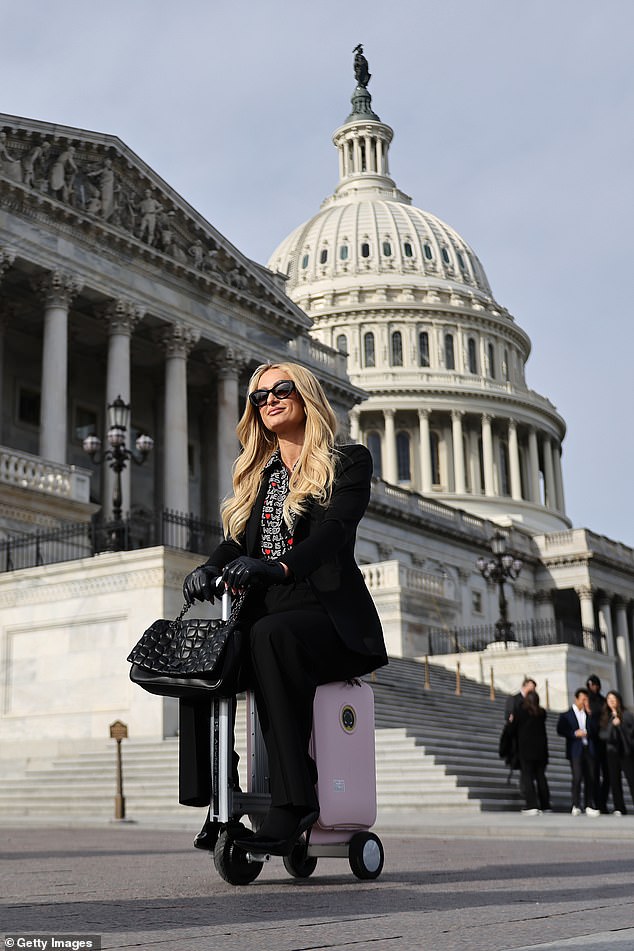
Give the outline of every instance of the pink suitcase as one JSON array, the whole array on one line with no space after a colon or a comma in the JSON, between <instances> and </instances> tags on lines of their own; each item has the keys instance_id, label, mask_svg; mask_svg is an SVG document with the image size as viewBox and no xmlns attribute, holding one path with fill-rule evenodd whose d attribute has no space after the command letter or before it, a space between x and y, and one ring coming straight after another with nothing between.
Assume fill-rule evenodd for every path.
<instances>
[{"instance_id":1,"label":"pink suitcase","mask_svg":"<svg viewBox=\"0 0 634 951\"><path fill-rule=\"evenodd\" d=\"M374 698L372 688L364 681L330 683L318 687L315 695L311 752L317 766L318 776L317 791L320 809L320 816L311 833L310 840L312 844L349 840L355 831L371 828L376 819L376 791L374 725Z\"/></svg>"}]
</instances>

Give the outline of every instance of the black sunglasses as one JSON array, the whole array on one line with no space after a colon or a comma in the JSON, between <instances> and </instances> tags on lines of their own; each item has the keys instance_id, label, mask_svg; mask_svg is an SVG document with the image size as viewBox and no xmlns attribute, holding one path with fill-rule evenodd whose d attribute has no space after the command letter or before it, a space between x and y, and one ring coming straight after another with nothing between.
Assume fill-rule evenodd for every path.
<instances>
[{"instance_id":1,"label":"black sunglasses","mask_svg":"<svg viewBox=\"0 0 634 951\"><path fill-rule=\"evenodd\" d=\"M296 387L294 382L290 380L283 380L276 383L271 389L257 389L249 394L249 399L252 405L257 408L261 408L267 403L269 394L273 394L276 399L286 399L290 397L292 393L296 391Z\"/></svg>"}]
</instances>

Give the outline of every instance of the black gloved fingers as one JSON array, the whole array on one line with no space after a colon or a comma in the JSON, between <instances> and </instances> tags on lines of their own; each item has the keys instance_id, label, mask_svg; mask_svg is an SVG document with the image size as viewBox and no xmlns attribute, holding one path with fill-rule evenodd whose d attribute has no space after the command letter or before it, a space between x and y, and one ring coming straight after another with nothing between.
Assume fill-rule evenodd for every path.
<instances>
[{"instance_id":1,"label":"black gloved fingers","mask_svg":"<svg viewBox=\"0 0 634 951\"><path fill-rule=\"evenodd\" d=\"M218 570L211 566L200 566L192 571L185 579L183 586L183 593L187 602L191 604L196 600L214 602L214 598L217 593L215 588L215 584L218 577Z\"/></svg>"}]
</instances>

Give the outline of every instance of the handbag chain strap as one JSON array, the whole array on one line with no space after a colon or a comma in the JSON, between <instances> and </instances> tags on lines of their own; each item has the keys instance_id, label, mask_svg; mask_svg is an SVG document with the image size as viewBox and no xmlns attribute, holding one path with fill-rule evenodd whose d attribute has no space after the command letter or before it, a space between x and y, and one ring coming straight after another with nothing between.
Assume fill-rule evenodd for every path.
<instances>
[{"instance_id":1,"label":"handbag chain strap","mask_svg":"<svg viewBox=\"0 0 634 951\"><path fill-rule=\"evenodd\" d=\"M230 619L234 619L240 610L245 599L246 593L246 589L239 592L238 596L233 599L230 615ZM194 604L186 601L185 600L183 607L177 617L170 624L171 627L178 624Z\"/></svg>"}]
</instances>

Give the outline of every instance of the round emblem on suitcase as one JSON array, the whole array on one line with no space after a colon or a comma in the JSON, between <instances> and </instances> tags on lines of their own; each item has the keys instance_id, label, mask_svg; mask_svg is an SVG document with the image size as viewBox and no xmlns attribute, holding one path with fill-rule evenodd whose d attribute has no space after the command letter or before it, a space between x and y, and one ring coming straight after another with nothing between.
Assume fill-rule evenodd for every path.
<instances>
[{"instance_id":1,"label":"round emblem on suitcase","mask_svg":"<svg viewBox=\"0 0 634 951\"><path fill-rule=\"evenodd\" d=\"M349 705L345 705L341 710L340 717L341 724L345 732L352 733L356 726L356 713L353 707Z\"/></svg>"}]
</instances>

